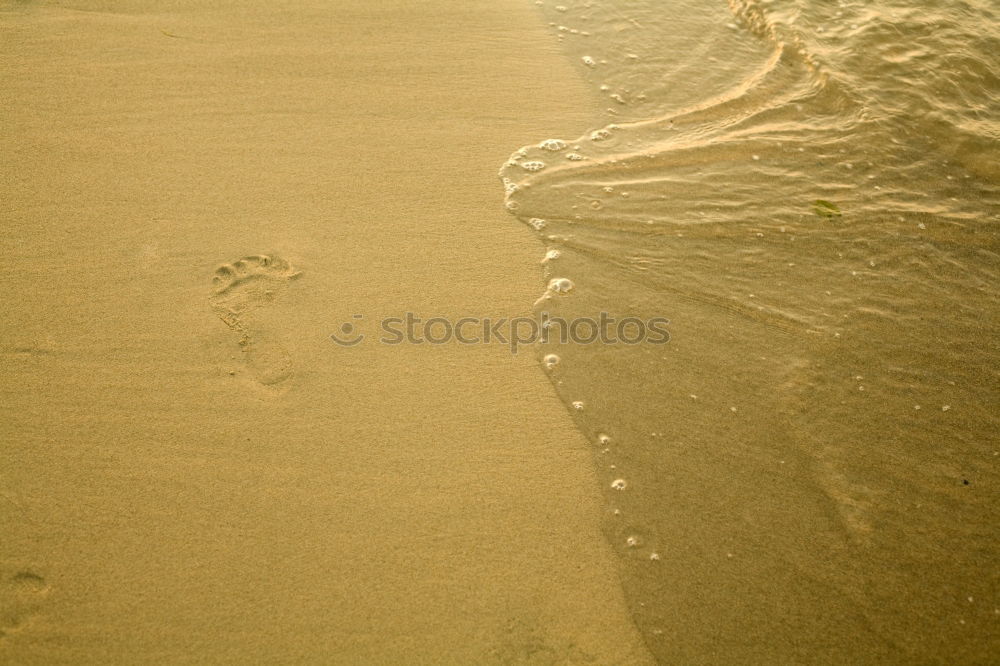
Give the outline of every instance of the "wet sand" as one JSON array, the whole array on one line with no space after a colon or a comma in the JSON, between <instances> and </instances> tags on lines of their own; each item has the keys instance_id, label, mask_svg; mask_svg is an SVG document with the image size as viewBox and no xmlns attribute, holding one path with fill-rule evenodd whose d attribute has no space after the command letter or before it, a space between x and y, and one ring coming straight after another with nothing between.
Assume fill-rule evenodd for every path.
<instances>
[{"instance_id":1,"label":"wet sand","mask_svg":"<svg viewBox=\"0 0 1000 666\"><path fill-rule=\"evenodd\" d=\"M1000 374L999 260L1000 184L988 156L998 154L1000 21L990 0L943 0L919 9L901 0L849 3L671 0L562 0L540 8L603 115L599 125L567 127L544 143L528 138L502 168L508 208L546 244L553 283L537 309L567 321L596 315L669 318L670 344L547 344L542 352L560 357L549 376L591 443L605 494L606 533L623 565L626 600L649 648L659 663L901 663L993 663L1000 652L998 489Z\"/></svg>"},{"instance_id":2,"label":"wet sand","mask_svg":"<svg viewBox=\"0 0 1000 666\"><path fill-rule=\"evenodd\" d=\"M0 661L25 664L134 662L469 663L642 663L649 658L627 614L612 554L599 531L600 499L585 442L530 354L511 356L503 346L335 346L327 336L357 312L371 318L405 313L510 317L528 312L541 287L540 246L502 211L496 167L525 137L543 137L559 127L594 125L582 88L527 3L509 2L311 2L288 9L277 3L168 3L143 12L123 3L0 4L3 235L0 436L3 452L0 564L3 589ZM217 268L262 253L289 265L231 286L212 282Z\"/></svg>"}]
</instances>

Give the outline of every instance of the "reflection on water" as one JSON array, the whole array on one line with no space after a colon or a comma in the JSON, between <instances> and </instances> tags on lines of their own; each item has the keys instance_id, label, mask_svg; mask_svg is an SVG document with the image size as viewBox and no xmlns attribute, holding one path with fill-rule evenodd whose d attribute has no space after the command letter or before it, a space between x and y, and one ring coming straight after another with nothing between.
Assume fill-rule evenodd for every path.
<instances>
[{"instance_id":1,"label":"reflection on water","mask_svg":"<svg viewBox=\"0 0 1000 666\"><path fill-rule=\"evenodd\" d=\"M662 661L779 660L982 662L1000 652L997 499L1000 404L998 295L1000 198L1000 9L989 0L937 0L917 6L897 0L866 2L636 0L578 1L556 6L547 0L540 8L609 119L604 128L566 128L578 139L545 137L515 153L501 171L509 210L536 229L550 251L546 276L570 279L575 289L543 298L537 307L565 318L599 313L670 318L671 343L660 346L544 346L562 360L546 370L592 443L607 495L607 535L621 557L630 606L652 650Z\"/></svg>"}]
</instances>

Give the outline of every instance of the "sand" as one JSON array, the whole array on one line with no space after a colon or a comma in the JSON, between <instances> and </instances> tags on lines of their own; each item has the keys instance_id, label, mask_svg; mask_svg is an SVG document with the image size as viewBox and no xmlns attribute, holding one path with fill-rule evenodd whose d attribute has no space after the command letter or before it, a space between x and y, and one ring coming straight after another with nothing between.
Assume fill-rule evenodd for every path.
<instances>
[{"instance_id":1,"label":"sand","mask_svg":"<svg viewBox=\"0 0 1000 666\"><path fill-rule=\"evenodd\" d=\"M600 496L585 442L530 353L513 356L501 345L334 345L328 336L358 313L373 321L405 312L496 317L526 314L541 288L540 245L502 210L496 170L510 150L567 122L587 126L586 94L527 3L517 1L393 2L171 2L138 8L123 2L0 3L2 206L2 473L0 563L3 589L0 661L7 663L642 663L649 658L626 611L613 557L599 530ZM259 254L273 258L262 274L234 285L213 283L217 268ZM258 271L260 259L236 267Z\"/></svg>"}]
</instances>

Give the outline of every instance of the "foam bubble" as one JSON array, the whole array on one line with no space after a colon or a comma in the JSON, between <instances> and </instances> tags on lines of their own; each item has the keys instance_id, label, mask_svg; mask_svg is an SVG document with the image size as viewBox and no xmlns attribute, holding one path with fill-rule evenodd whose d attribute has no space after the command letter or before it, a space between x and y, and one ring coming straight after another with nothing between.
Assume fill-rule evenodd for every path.
<instances>
[{"instance_id":1,"label":"foam bubble","mask_svg":"<svg viewBox=\"0 0 1000 666\"><path fill-rule=\"evenodd\" d=\"M522 168L528 171L534 172L539 171L545 168L545 163L540 161L529 161L520 164Z\"/></svg>"},{"instance_id":2,"label":"foam bubble","mask_svg":"<svg viewBox=\"0 0 1000 666\"><path fill-rule=\"evenodd\" d=\"M566 159L573 161L580 161L585 159L584 156L577 153L569 153L565 155Z\"/></svg>"},{"instance_id":3,"label":"foam bubble","mask_svg":"<svg viewBox=\"0 0 1000 666\"><path fill-rule=\"evenodd\" d=\"M627 482L623 479L615 479L611 484L610 488L617 490L624 490L627 486Z\"/></svg>"},{"instance_id":4,"label":"foam bubble","mask_svg":"<svg viewBox=\"0 0 1000 666\"><path fill-rule=\"evenodd\" d=\"M567 278L553 278L548 285L549 290L558 293L566 293L575 287L574 283Z\"/></svg>"},{"instance_id":5,"label":"foam bubble","mask_svg":"<svg viewBox=\"0 0 1000 666\"><path fill-rule=\"evenodd\" d=\"M598 442L602 445L606 445L610 443L610 437L605 434L599 434L597 438Z\"/></svg>"},{"instance_id":6,"label":"foam bubble","mask_svg":"<svg viewBox=\"0 0 1000 666\"><path fill-rule=\"evenodd\" d=\"M536 230L540 230L546 226L546 220L539 218L531 218L527 224Z\"/></svg>"},{"instance_id":7,"label":"foam bubble","mask_svg":"<svg viewBox=\"0 0 1000 666\"><path fill-rule=\"evenodd\" d=\"M572 401L572 406L575 410L580 411L584 410L584 403L581 401L574 401L573 403Z\"/></svg>"},{"instance_id":8,"label":"foam bubble","mask_svg":"<svg viewBox=\"0 0 1000 666\"><path fill-rule=\"evenodd\" d=\"M561 256L561 252L559 250L553 249L547 251L543 261L549 261L557 259Z\"/></svg>"},{"instance_id":9,"label":"foam bubble","mask_svg":"<svg viewBox=\"0 0 1000 666\"><path fill-rule=\"evenodd\" d=\"M601 141L609 139L611 137L611 133L606 129L600 129L593 131L590 135L590 141Z\"/></svg>"},{"instance_id":10,"label":"foam bubble","mask_svg":"<svg viewBox=\"0 0 1000 666\"><path fill-rule=\"evenodd\" d=\"M549 354L543 357L543 363L547 369L551 370L557 365L559 364L561 360L559 356L555 354Z\"/></svg>"},{"instance_id":11,"label":"foam bubble","mask_svg":"<svg viewBox=\"0 0 1000 666\"><path fill-rule=\"evenodd\" d=\"M549 139L540 143L539 146L540 148L551 151L561 151L567 147L567 143L558 139Z\"/></svg>"},{"instance_id":12,"label":"foam bubble","mask_svg":"<svg viewBox=\"0 0 1000 666\"><path fill-rule=\"evenodd\" d=\"M582 59L583 63L589 67L595 67L597 63L591 56L583 56Z\"/></svg>"}]
</instances>

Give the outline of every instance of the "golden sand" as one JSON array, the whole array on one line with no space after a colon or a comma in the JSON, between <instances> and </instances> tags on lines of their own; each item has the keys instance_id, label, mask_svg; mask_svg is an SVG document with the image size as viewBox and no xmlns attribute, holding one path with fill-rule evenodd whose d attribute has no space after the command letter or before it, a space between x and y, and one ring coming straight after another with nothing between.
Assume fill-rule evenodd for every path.
<instances>
[{"instance_id":1,"label":"golden sand","mask_svg":"<svg viewBox=\"0 0 1000 666\"><path fill-rule=\"evenodd\" d=\"M172 2L140 9L120 2L3 3L0 18L2 52L3 268L2 520L0 545L3 603L0 659L5 663L640 663L648 659L625 608L612 556L598 529L599 499L584 442L530 354L511 356L503 346L335 346L327 337L354 314L430 313L508 316L524 313L539 291L538 244L501 212L496 167L521 140L554 131L546 122L590 122L575 100L585 95L528 5L520 2L395 2L222 3ZM237 266L238 283L212 281L219 267L259 254Z\"/></svg>"}]
</instances>

